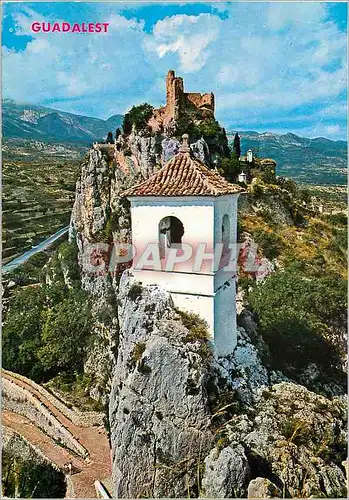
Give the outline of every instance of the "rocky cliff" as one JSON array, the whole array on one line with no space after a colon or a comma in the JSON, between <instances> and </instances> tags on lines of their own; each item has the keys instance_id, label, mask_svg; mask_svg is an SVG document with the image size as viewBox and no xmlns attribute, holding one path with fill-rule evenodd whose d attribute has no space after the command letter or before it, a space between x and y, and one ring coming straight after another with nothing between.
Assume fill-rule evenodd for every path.
<instances>
[{"instance_id":1,"label":"rocky cliff","mask_svg":"<svg viewBox=\"0 0 349 500\"><path fill-rule=\"evenodd\" d=\"M239 343L231 357L216 360L211 355L208 342L193 324L174 310L168 293L156 287L141 287L125 274L121 280L118 299L119 303L120 339L110 398L110 422L115 494L122 498L145 496L156 497L179 497L204 495L211 498L240 497L294 497L325 496L340 497L345 495L345 474L342 462L345 456L345 401L339 397L329 399L314 393L288 379L281 373L266 368L261 359L264 347L262 339L256 339L255 325L249 317L250 332L239 326Z\"/></svg>"},{"instance_id":2,"label":"rocky cliff","mask_svg":"<svg viewBox=\"0 0 349 500\"><path fill-rule=\"evenodd\" d=\"M76 186L75 200L72 212L70 232L70 239L77 242L82 285L94 297L93 310L95 319L94 340L90 350L90 355L85 365L85 371L96 380L92 392L93 397L105 399L109 389L111 369L115 361L115 351L117 346L118 328L116 297L120 275L125 268L121 266L110 271L109 262L112 242L130 242L130 219L128 201L120 198L120 193L132 185L145 179L172 158L178 151L180 144L179 138L171 133L160 132L154 133L146 126L138 131L134 126L129 134L120 135L115 145L104 144L98 145L91 149L81 166L81 174ZM211 149L203 137L191 143L192 153L207 165L211 165L217 152L227 149L227 140L224 132L219 128L221 135L213 140Z\"/></svg>"},{"instance_id":3,"label":"rocky cliff","mask_svg":"<svg viewBox=\"0 0 349 500\"><path fill-rule=\"evenodd\" d=\"M232 356L218 359L213 358L203 322L174 310L170 295L157 287L141 287L124 271L126 265L110 269L111 242L130 242L130 220L128 203L120 198L121 191L148 177L179 150L179 138L172 133L159 130L155 133L146 127L139 131L134 126L130 132L119 137L115 145L100 145L91 150L83 163L72 215L70 236L78 245L82 285L93 296L94 338L84 370L96 380L91 395L97 399L109 400L109 418L115 493L119 498L140 497L247 497L251 498L345 496L345 405L340 392L332 398L315 393L267 365L268 350L250 313L239 308L238 344ZM267 202L246 200L244 209L252 218L268 209L272 217L279 217L282 223L293 224L286 200L273 192ZM200 138L191 143L192 152L209 166L226 145L223 130L217 129L210 139Z\"/></svg>"}]
</instances>

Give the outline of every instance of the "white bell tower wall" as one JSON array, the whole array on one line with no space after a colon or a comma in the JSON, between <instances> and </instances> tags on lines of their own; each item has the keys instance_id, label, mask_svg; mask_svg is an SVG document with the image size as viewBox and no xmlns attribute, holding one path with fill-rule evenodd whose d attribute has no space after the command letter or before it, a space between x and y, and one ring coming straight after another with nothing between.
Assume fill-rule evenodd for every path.
<instances>
[{"instance_id":1,"label":"white bell tower wall","mask_svg":"<svg viewBox=\"0 0 349 500\"><path fill-rule=\"evenodd\" d=\"M176 307L185 311L196 313L208 323L210 335L217 355L225 355L232 352L236 344L236 269L226 271L215 266L211 258L204 259L201 266L195 268L195 258L199 252L214 254L215 245L220 244L225 248L236 243L237 221L237 204L238 194L218 197L196 197L192 196L176 197L131 197L132 242L136 251L132 272L135 279L145 285L156 284L169 291ZM172 269L165 269L165 259L153 260L153 255L149 251L149 260L153 262L148 268L144 268L144 261L138 266L139 258L149 245L159 246L159 222L168 217L179 219L183 225L184 232L181 239L182 253L186 245L192 249L192 257L175 265ZM236 257L235 249L232 256Z\"/></svg>"}]
</instances>

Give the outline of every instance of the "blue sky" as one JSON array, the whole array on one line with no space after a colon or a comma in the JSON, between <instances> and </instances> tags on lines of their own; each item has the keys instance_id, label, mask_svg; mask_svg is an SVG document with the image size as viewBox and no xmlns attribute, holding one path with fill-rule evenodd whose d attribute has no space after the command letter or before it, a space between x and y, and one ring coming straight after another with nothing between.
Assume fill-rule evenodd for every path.
<instances>
[{"instance_id":1,"label":"blue sky","mask_svg":"<svg viewBox=\"0 0 349 500\"><path fill-rule=\"evenodd\" d=\"M169 68L184 78L185 88L189 91L214 92L216 97L216 118L229 129L286 132L290 131L306 137L324 136L334 139L346 139L347 82L346 51L347 3L294 2L170 3L40 3L11 3L4 4L3 21L3 96L18 101L51 106L65 111L103 118L126 111L134 104L149 102L155 106L165 103L165 76ZM31 33L30 26L33 21L110 22L110 28L107 34Z\"/></svg>"}]
</instances>

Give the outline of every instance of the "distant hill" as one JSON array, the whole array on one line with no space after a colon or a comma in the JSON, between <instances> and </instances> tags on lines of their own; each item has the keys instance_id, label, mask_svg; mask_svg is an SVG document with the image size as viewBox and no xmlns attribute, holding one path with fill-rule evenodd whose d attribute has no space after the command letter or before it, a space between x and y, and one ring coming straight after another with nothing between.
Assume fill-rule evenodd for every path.
<instances>
[{"instance_id":1,"label":"distant hill","mask_svg":"<svg viewBox=\"0 0 349 500\"><path fill-rule=\"evenodd\" d=\"M281 135L267 132L265 133L259 133L251 131L246 131L240 133L242 154L245 155L247 150L251 148L255 156L273 158L277 163L277 174L284 176L291 177L298 182L316 184L347 184L347 141L334 141L321 137L313 139L303 138L291 133ZM235 131L228 132L228 139L231 144Z\"/></svg>"},{"instance_id":2,"label":"distant hill","mask_svg":"<svg viewBox=\"0 0 349 500\"><path fill-rule=\"evenodd\" d=\"M68 113L60 111L47 107L28 104L18 104L11 100L4 100L2 110L3 135L5 139L15 138L28 139L35 139L62 142L69 142L90 143L96 140L102 140L107 134L109 130L115 133L115 129L121 126L124 115L115 115L106 120Z\"/></svg>"},{"instance_id":3,"label":"distant hill","mask_svg":"<svg viewBox=\"0 0 349 500\"><path fill-rule=\"evenodd\" d=\"M293 178L299 182L314 184L346 184L347 164L347 143L343 141L334 141L324 138L308 139L289 133L283 135L271 133L259 133L251 131L240 132L241 140L242 154L246 154L247 149L252 149L255 155L261 157L272 157L277 163L277 174ZM18 104L11 100L4 100L2 109L3 115L3 133L4 139L24 139L63 144L70 143L78 144L83 146L106 137L109 130L115 133L116 128L121 126L124 115L115 115L106 120L59 111L49 107L27 104ZM228 139L231 144L235 132L231 130L228 134Z\"/></svg>"}]
</instances>

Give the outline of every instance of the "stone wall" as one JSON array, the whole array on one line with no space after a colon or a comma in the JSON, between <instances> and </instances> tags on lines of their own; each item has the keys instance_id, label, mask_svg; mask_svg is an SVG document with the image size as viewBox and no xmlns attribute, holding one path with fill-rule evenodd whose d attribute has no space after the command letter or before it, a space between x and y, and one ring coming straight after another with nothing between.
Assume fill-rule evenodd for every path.
<instances>
[{"instance_id":1,"label":"stone wall","mask_svg":"<svg viewBox=\"0 0 349 500\"><path fill-rule=\"evenodd\" d=\"M38 392L62 413L66 417L70 420L76 425L80 426L87 427L94 425L103 425L103 421L104 415L102 412L90 411L82 412L78 410L74 409L68 408L64 402L58 399L58 397L48 391L38 384L31 380L19 374L8 371L3 369L2 371L7 374L13 378L17 379L24 382Z\"/></svg>"},{"instance_id":2,"label":"stone wall","mask_svg":"<svg viewBox=\"0 0 349 500\"><path fill-rule=\"evenodd\" d=\"M215 101L213 93L185 93L183 79L175 76L175 72L171 69L166 76L166 105L155 110L151 118L148 123L153 131L162 131L166 133L170 131L174 126L176 120L187 113L194 113L198 119L214 118Z\"/></svg>"},{"instance_id":3,"label":"stone wall","mask_svg":"<svg viewBox=\"0 0 349 500\"><path fill-rule=\"evenodd\" d=\"M194 104L197 108L201 108L204 107L211 110L213 115L214 111L214 107L215 105L214 94L212 93L201 94L199 93L186 93L185 95L187 100Z\"/></svg>"},{"instance_id":4,"label":"stone wall","mask_svg":"<svg viewBox=\"0 0 349 500\"><path fill-rule=\"evenodd\" d=\"M22 436L7 426L3 425L2 428L2 445L4 450L10 453L15 456L18 456L27 461L35 461L40 463L47 462L54 468L58 471L60 470L58 466L47 457L43 453L40 449L30 443Z\"/></svg>"},{"instance_id":5,"label":"stone wall","mask_svg":"<svg viewBox=\"0 0 349 500\"><path fill-rule=\"evenodd\" d=\"M24 461L36 464L46 464L58 472L62 470L51 460L43 454L41 450L29 442L22 436L9 427L2 425L2 450L14 457L19 457ZM66 475L65 480L67 486L65 498L73 498L73 489L70 476Z\"/></svg>"},{"instance_id":6,"label":"stone wall","mask_svg":"<svg viewBox=\"0 0 349 500\"><path fill-rule=\"evenodd\" d=\"M2 380L2 400L3 408L26 417L53 439L62 444L83 458L88 458L88 451L77 441L69 430L62 424L61 424L48 408L34 395L27 390L17 385L13 382L3 377Z\"/></svg>"}]
</instances>

